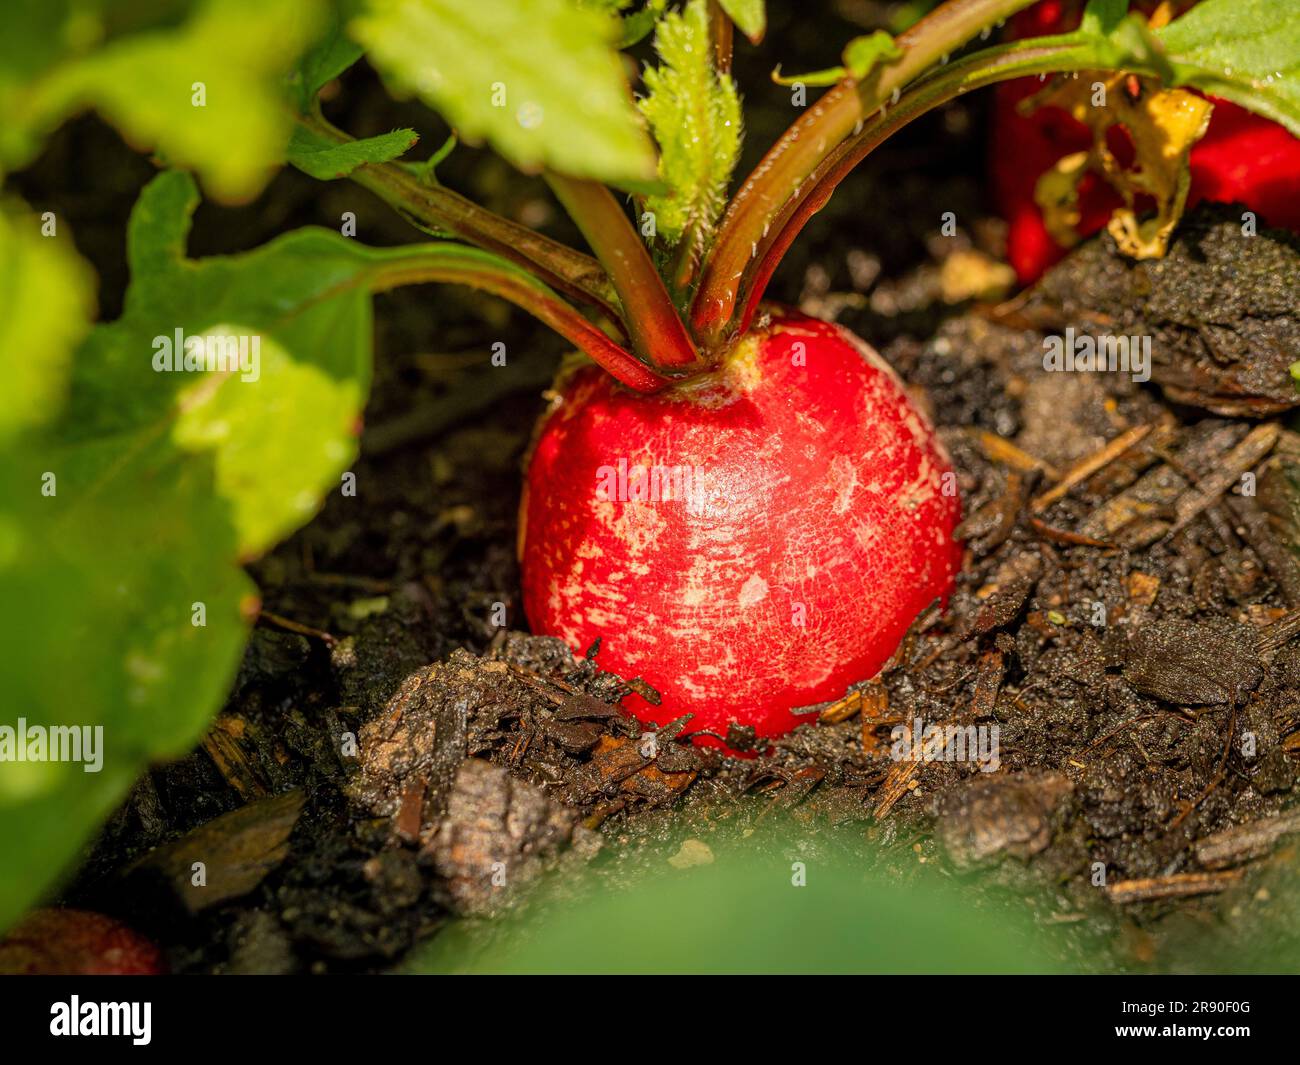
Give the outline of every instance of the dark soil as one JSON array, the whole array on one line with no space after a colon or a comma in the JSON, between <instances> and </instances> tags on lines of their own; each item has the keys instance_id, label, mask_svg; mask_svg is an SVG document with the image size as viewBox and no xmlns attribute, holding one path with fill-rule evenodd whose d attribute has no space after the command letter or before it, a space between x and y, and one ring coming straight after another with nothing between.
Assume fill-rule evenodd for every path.
<instances>
[{"instance_id":1,"label":"dark soil","mask_svg":"<svg viewBox=\"0 0 1300 1065\"><path fill-rule=\"evenodd\" d=\"M198 752L147 774L105 829L62 901L122 916L162 944L177 972L385 971L454 916L492 914L520 900L541 874L572 862L624 883L678 855L749 846L756 826L780 822L816 847L824 825L852 826L862 857L905 880L935 866L981 893L1015 896L1062 936L1064 965L1091 970L1228 968L1255 944L1294 945L1300 910L1276 902L1295 891L1292 800L1300 741L1300 575L1294 552L1300 441L1276 420L1294 401L1285 371L1299 347L1300 247L1274 232L1243 239L1230 207L1190 217L1166 261L1128 264L1102 239L1086 245L1031 293L1004 304L946 303L943 263L956 252L998 254L998 227L982 208L980 102L964 101L908 130L838 194L778 276L771 295L840 320L885 352L938 423L959 475L969 552L949 609L925 613L883 676L863 683L770 748L739 759L677 741L682 722L648 735L616 705L632 683L599 671L599 658L521 633L513 539L521 459L562 345L522 315L455 289L413 289L380 299L377 373L354 497L331 496L318 519L253 567L265 608L227 705ZM72 126L25 179L30 202L71 207L80 245L102 271L106 312L121 305L120 221L150 170L91 119ZM201 208L193 253L247 248L286 227L358 210L362 237L383 244L413 233L365 192L286 173L249 209ZM778 50L792 67L823 67L858 25L800 18L768 35L780 45L741 63L740 82L749 86L751 155L790 119L785 90L763 85ZM1137 385L1126 374L1044 373L1043 335L1065 328L1153 337L1154 382ZM891 758L891 729L914 721L999 727L1000 768ZM444 178L517 217L550 218L541 189L480 153L457 151ZM349 75L340 122L360 135L407 122L440 144L430 116L388 104L361 70ZM111 191L77 199L72 159L83 151L110 161ZM939 205L958 214L960 235L938 239ZM208 888L189 888L194 860L209 867ZM510 352L506 369L487 362L496 339ZM997 288L997 268L975 254Z\"/></svg>"}]
</instances>

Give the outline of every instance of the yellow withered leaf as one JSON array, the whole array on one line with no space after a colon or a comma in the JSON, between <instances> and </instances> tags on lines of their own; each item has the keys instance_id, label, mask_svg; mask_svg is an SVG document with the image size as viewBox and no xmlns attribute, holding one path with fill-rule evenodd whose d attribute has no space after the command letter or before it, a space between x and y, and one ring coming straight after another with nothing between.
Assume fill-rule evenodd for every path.
<instances>
[{"instance_id":1,"label":"yellow withered leaf","mask_svg":"<svg viewBox=\"0 0 1300 1065\"><path fill-rule=\"evenodd\" d=\"M1139 260L1164 256L1172 233L1184 209L1190 183L1188 159L1192 146L1205 134L1213 107L1210 102L1185 90L1160 88L1156 83L1130 74L1099 74L1068 79L1025 101L1026 111L1049 105L1061 108L1090 129L1094 141L1087 151L1068 155L1040 177L1035 194L1051 236L1066 247L1078 242L1078 186L1087 172L1097 172L1117 190L1125 203L1113 213L1108 228L1123 253ZM1107 132L1116 125L1126 130L1134 148L1133 164L1125 168L1107 144ZM1155 215L1139 219L1138 197L1145 194L1155 200Z\"/></svg>"}]
</instances>

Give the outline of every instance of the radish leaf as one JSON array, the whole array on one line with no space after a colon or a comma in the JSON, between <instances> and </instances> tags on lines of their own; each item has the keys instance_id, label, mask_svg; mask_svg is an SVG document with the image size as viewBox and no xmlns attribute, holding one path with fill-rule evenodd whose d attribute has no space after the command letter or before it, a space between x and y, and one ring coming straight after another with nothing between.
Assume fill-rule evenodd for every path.
<instances>
[{"instance_id":1,"label":"radish leaf","mask_svg":"<svg viewBox=\"0 0 1300 1065\"><path fill-rule=\"evenodd\" d=\"M627 14L628 10L636 5L636 0L576 0L581 6L600 11L613 16L617 16L621 21L621 30L618 41L618 48L627 48L640 42L654 29L656 23L666 8L668 0L649 0L643 5Z\"/></svg>"},{"instance_id":2,"label":"radish leaf","mask_svg":"<svg viewBox=\"0 0 1300 1065\"><path fill-rule=\"evenodd\" d=\"M739 849L722 850L705 865L648 876L626 890L611 891L591 870L537 886L525 909L490 922L457 921L410 955L403 970L415 973L740 973L885 972L894 973L1055 972L1054 940L1035 929L1021 912L993 902L983 921L970 921L970 903L942 876L924 870L904 887L866 860L856 865L834 857L819 862L804 886L792 887L792 865L787 855L800 853L798 843L774 832ZM763 936L749 932L778 911L784 917ZM822 829L823 842L838 842L850 854L848 839L837 840L837 830Z\"/></svg>"},{"instance_id":3,"label":"radish leaf","mask_svg":"<svg viewBox=\"0 0 1300 1065\"><path fill-rule=\"evenodd\" d=\"M0 427L14 434L0 468L0 601L16 607L0 612L0 684L12 713L32 726L102 726L103 760L95 772L74 761L6 761L0 776L0 927L45 891L151 760L180 755L195 744L228 691L257 602L257 590L240 565L306 521L352 460L372 367L372 290L386 265L430 248L369 249L326 229L300 229L246 254L189 260L184 248L198 196L192 177L169 171L149 183L132 214L127 235L131 280L122 317L90 331L63 372L76 327L61 324L85 313L86 284L54 240L27 235L33 221L13 212L2 221L14 237L0 242L0 303L19 314L5 318L5 366L23 394L0 399ZM183 339L246 338L247 368L175 370L188 351ZM62 303L35 303L64 281L71 283ZM40 324L24 313L26 304L38 308ZM69 401L55 410L66 380Z\"/></svg>"},{"instance_id":4,"label":"radish leaf","mask_svg":"<svg viewBox=\"0 0 1300 1065\"><path fill-rule=\"evenodd\" d=\"M229 201L244 201L257 193L282 157L292 118L283 107L284 82L301 52L319 30L324 9L319 0L200 0L179 25L162 24L111 37L86 55L73 48L46 58L50 61L26 81L0 77L0 165L18 168L34 159L46 134L80 109L95 108L135 146L156 151L174 164L196 169L213 197ZM67 5L54 2L50 10L63 13L55 39L86 41L88 46L112 28L112 5Z\"/></svg>"},{"instance_id":5,"label":"radish leaf","mask_svg":"<svg viewBox=\"0 0 1300 1065\"><path fill-rule=\"evenodd\" d=\"M1239 104L1285 126L1300 137L1300 6L1292 0L1205 0L1154 34L1165 49L1178 85L1186 85Z\"/></svg>"},{"instance_id":6,"label":"radish leaf","mask_svg":"<svg viewBox=\"0 0 1300 1065\"><path fill-rule=\"evenodd\" d=\"M1089 0L1081 19L1080 32L1105 36L1113 32L1126 16L1128 8L1128 0Z\"/></svg>"},{"instance_id":7,"label":"radish leaf","mask_svg":"<svg viewBox=\"0 0 1300 1065\"><path fill-rule=\"evenodd\" d=\"M311 109L320 90L328 83L338 77L359 60L363 53L363 48L346 36L344 20L340 12L336 8L331 14L329 28L322 38L305 53L298 64L297 76L299 108L305 113Z\"/></svg>"},{"instance_id":8,"label":"radish leaf","mask_svg":"<svg viewBox=\"0 0 1300 1065\"><path fill-rule=\"evenodd\" d=\"M754 44L760 43L766 30L765 0L720 0L721 7L746 37Z\"/></svg>"},{"instance_id":9,"label":"radish leaf","mask_svg":"<svg viewBox=\"0 0 1300 1065\"><path fill-rule=\"evenodd\" d=\"M18 204L0 205L0 373L7 385L0 392L0 440L47 421L61 405L73 349L89 328L94 304L93 274L64 238L42 235L42 226L57 223L52 217L43 222Z\"/></svg>"},{"instance_id":10,"label":"radish leaf","mask_svg":"<svg viewBox=\"0 0 1300 1065\"><path fill-rule=\"evenodd\" d=\"M418 135L411 129L400 129L378 136L339 144L322 137L299 125L295 129L288 145L288 162L310 176L322 180L327 180L345 177L361 165L386 162L401 156L418 141Z\"/></svg>"},{"instance_id":11,"label":"radish leaf","mask_svg":"<svg viewBox=\"0 0 1300 1065\"><path fill-rule=\"evenodd\" d=\"M496 150L528 172L547 167L571 175L618 184L648 181L654 176L654 151L630 99L618 51L619 23L608 14L564 0L478 0L470 6L454 0L372 0L350 27L373 63L397 89L414 94L442 113L464 139L489 141Z\"/></svg>"},{"instance_id":12,"label":"radish leaf","mask_svg":"<svg viewBox=\"0 0 1300 1065\"><path fill-rule=\"evenodd\" d=\"M779 67L772 75L773 81L782 85L802 84L812 86L832 85L846 78L863 79L878 65L899 58L903 53L890 34L877 29L873 34L860 36L849 41L843 50L841 66L794 76L781 75Z\"/></svg>"},{"instance_id":13,"label":"radish leaf","mask_svg":"<svg viewBox=\"0 0 1300 1065\"><path fill-rule=\"evenodd\" d=\"M258 554L311 516L319 499L354 455L357 424L370 374L369 271L383 255L329 231L306 227L246 254L188 260L183 246L198 194L189 176L172 171L154 180L143 193L128 227L128 250L132 280L122 318L93 330L75 358L66 431L87 454L102 454L86 484L69 483L67 493L107 490L100 480L118 467L109 457L152 441L171 461L182 462L189 454L211 458L217 492L224 495L243 557ZM210 361L214 354L230 360L222 370L179 369L192 339Z\"/></svg>"}]
</instances>

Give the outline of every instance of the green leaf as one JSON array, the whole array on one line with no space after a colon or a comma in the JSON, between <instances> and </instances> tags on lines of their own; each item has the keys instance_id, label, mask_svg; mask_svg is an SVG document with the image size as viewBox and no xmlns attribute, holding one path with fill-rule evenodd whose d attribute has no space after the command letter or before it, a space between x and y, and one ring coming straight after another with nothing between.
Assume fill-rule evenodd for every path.
<instances>
[{"instance_id":1,"label":"green leaf","mask_svg":"<svg viewBox=\"0 0 1300 1065\"><path fill-rule=\"evenodd\" d=\"M1122 70L1127 68L1150 71L1168 87L1174 87L1174 72L1159 41L1155 36L1148 23L1140 14L1132 13L1123 17L1112 30L1101 38L1100 51L1105 58L1106 65L1112 69ZM1079 31L1086 36L1086 30Z\"/></svg>"},{"instance_id":2,"label":"green leaf","mask_svg":"<svg viewBox=\"0 0 1300 1065\"><path fill-rule=\"evenodd\" d=\"M863 844L827 828L819 833L818 860L794 860L807 853L806 840L792 838L767 846L747 842L745 852L722 851L711 864L653 875L615 890L588 872L546 885L516 914L480 925L466 920L450 926L412 956L407 969L425 973L727 973L1045 973L1060 969L1050 950L1052 939L1036 931L1023 912L984 897L975 918L970 899L934 874L919 873L904 885L860 861L857 865L827 855L862 852Z\"/></svg>"},{"instance_id":3,"label":"green leaf","mask_svg":"<svg viewBox=\"0 0 1300 1065\"><path fill-rule=\"evenodd\" d=\"M1285 126L1295 135L1300 137L1300 5L1291 0L1205 0L1154 34L1165 50L1177 85L1186 85L1243 106Z\"/></svg>"},{"instance_id":4,"label":"green leaf","mask_svg":"<svg viewBox=\"0 0 1300 1065\"><path fill-rule=\"evenodd\" d=\"M629 48L649 36L667 7L667 0L650 0L642 8L630 14L622 15L622 29L618 44L618 48Z\"/></svg>"},{"instance_id":5,"label":"green leaf","mask_svg":"<svg viewBox=\"0 0 1300 1065\"><path fill-rule=\"evenodd\" d=\"M442 113L464 139L484 139L510 161L529 172L546 167L568 174L618 184L634 184L654 178L654 149L632 105L618 51L619 22L607 14L563 0L477 0L469 5L458 0L369 0L368 11L353 21L350 28L380 72L399 90L415 94Z\"/></svg>"},{"instance_id":6,"label":"green leaf","mask_svg":"<svg viewBox=\"0 0 1300 1065\"><path fill-rule=\"evenodd\" d=\"M371 250L328 230L300 229L250 253L193 260L184 251L198 194L191 176L169 171L146 187L131 217L127 236L131 281L122 318L90 331L71 360L67 405L50 423L17 433L0 465L0 686L6 697L0 725L102 727L103 762L95 773L71 761L0 762L0 927L45 891L150 760L180 755L196 743L228 690L257 601L257 590L239 565L306 521L352 460L372 365L372 290L431 246ZM61 387L63 357L48 354L67 342L64 311L82 313L75 286L58 302L43 306L54 340L29 316L4 322L19 343L5 348L6 370L31 357L42 380L18 378L38 414L48 416ZM15 277L25 286L12 296L37 300L69 267L48 269L56 244L21 234L0 247L22 271L0 270L6 298ZM245 337L245 365L178 371L164 356L185 351L184 338ZM439 262L487 262L486 252L450 247Z\"/></svg>"},{"instance_id":7,"label":"green leaf","mask_svg":"<svg viewBox=\"0 0 1300 1065\"><path fill-rule=\"evenodd\" d=\"M0 127L0 165L19 168L36 156L44 137L64 120L84 108L95 108L135 146L162 154L172 163L197 170L213 197L229 201L244 201L257 193L281 159L292 121L282 105L285 79L304 47L318 32L324 10L320 0L199 0L178 25L150 25L141 30L104 38L117 11L109 4L101 13L96 4L64 5L67 15L54 38L65 46L31 81L0 74L0 108L6 119Z\"/></svg>"},{"instance_id":8,"label":"green leaf","mask_svg":"<svg viewBox=\"0 0 1300 1065\"><path fill-rule=\"evenodd\" d=\"M1117 28L1127 14L1128 8L1128 0L1089 0L1082 17L1079 29L1082 33L1107 36Z\"/></svg>"},{"instance_id":9,"label":"green leaf","mask_svg":"<svg viewBox=\"0 0 1300 1065\"><path fill-rule=\"evenodd\" d=\"M121 466L105 492L79 492L67 472L80 458L52 439L29 439L0 465L0 603L0 681L6 694L2 726L69 727L99 729L101 766L68 761L5 762L0 767L0 929L18 917L78 854L92 832L120 801L150 759L181 754L194 744L220 703L236 669L256 589L234 562L235 541L226 507L211 490L207 466L164 461L162 449L144 447L120 456ZM55 496L42 495L45 474L56 475ZM205 625L193 625L195 603L202 604Z\"/></svg>"},{"instance_id":10,"label":"green leaf","mask_svg":"<svg viewBox=\"0 0 1300 1065\"><path fill-rule=\"evenodd\" d=\"M858 80L865 78L876 66L902 56L902 50L896 44L892 36L882 30L877 30L873 34L852 39L845 47L842 58L849 75Z\"/></svg>"},{"instance_id":11,"label":"green leaf","mask_svg":"<svg viewBox=\"0 0 1300 1065\"><path fill-rule=\"evenodd\" d=\"M645 208L655 215L657 235L671 246L688 240L690 255L702 253L704 237L724 207L728 182L739 155L741 136L741 115L738 94L730 77L715 72L709 39L708 10L705 0L692 0L682 12L667 15L656 31L655 46L661 60L660 66L645 70L644 80L649 94L639 103L660 146L659 177L668 191L648 196Z\"/></svg>"},{"instance_id":12,"label":"green leaf","mask_svg":"<svg viewBox=\"0 0 1300 1065\"><path fill-rule=\"evenodd\" d=\"M637 6L637 0L574 0L581 6L621 19L621 30L618 40L619 49L628 48L638 43L650 34L667 6L668 0L648 0L643 5ZM637 10L626 13L628 9L635 6Z\"/></svg>"},{"instance_id":13,"label":"green leaf","mask_svg":"<svg viewBox=\"0 0 1300 1065\"><path fill-rule=\"evenodd\" d=\"M746 37L754 44L760 43L766 30L765 0L720 0L721 7Z\"/></svg>"},{"instance_id":14,"label":"green leaf","mask_svg":"<svg viewBox=\"0 0 1300 1065\"><path fill-rule=\"evenodd\" d=\"M305 113L311 109L321 88L342 74L361 58L364 49L346 35L345 17L336 6L331 12L328 30L300 59L297 69L297 96L300 109Z\"/></svg>"},{"instance_id":15,"label":"green leaf","mask_svg":"<svg viewBox=\"0 0 1300 1065\"><path fill-rule=\"evenodd\" d=\"M57 230L58 218L38 219L19 204L0 205L0 372L6 385L0 392L0 441L47 421L61 406L73 348L90 327L94 304L94 275Z\"/></svg>"},{"instance_id":16,"label":"green leaf","mask_svg":"<svg viewBox=\"0 0 1300 1065\"><path fill-rule=\"evenodd\" d=\"M288 162L314 178L327 180L345 177L360 166L370 163L382 163L400 157L418 141L418 135L411 129L399 129L379 136L338 144L300 126L295 128L288 146Z\"/></svg>"},{"instance_id":17,"label":"green leaf","mask_svg":"<svg viewBox=\"0 0 1300 1065\"><path fill-rule=\"evenodd\" d=\"M1091 0L1078 31L1051 40L1083 43L1094 53L1097 69L1129 70L1160 78L1168 88L1187 87L1231 101L1280 124L1300 137L1300 6L1289 0L1203 0L1163 28L1153 30L1139 14L1127 13L1121 0ZM1033 38L1019 43L1025 47L1035 47Z\"/></svg>"},{"instance_id":18,"label":"green leaf","mask_svg":"<svg viewBox=\"0 0 1300 1065\"><path fill-rule=\"evenodd\" d=\"M860 36L849 41L843 49L841 66L794 76L781 75L779 66L772 76L777 84L788 85L799 83L810 86L832 85L850 77L861 81L878 65L901 57L902 52L891 35L881 29L870 35Z\"/></svg>"},{"instance_id":19,"label":"green leaf","mask_svg":"<svg viewBox=\"0 0 1300 1065\"><path fill-rule=\"evenodd\" d=\"M72 0L44 0L40 2L6 5L4 32L0 34L0 101L6 100L29 80L34 78L58 59L70 45L70 38L77 36Z\"/></svg>"},{"instance_id":20,"label":"green leaf","mask_svg":"<svg viewBox=\"0 0 1300 1065\"><path fill-rule=\"evenodd\" d=\"M326 230L302 228L244 255L187 260L182 249L198 194L189 176L174 171L156 178L144 191L128 228L128 252L133 277L123 317L94 331L76 356L66 434L90 455L98 442L111 454L150 442L165 443L177 462L188 453L210 453L216 476L214 487L226 500L242 557L258 554L307 519L355 453L359 414L370 381L370 273L386 256ZM184 359L201 340L205 361L231 354L223 372L202 372ZM91 475L113 472L114 460L87 463Z\"/></svg>"}]
</instances>

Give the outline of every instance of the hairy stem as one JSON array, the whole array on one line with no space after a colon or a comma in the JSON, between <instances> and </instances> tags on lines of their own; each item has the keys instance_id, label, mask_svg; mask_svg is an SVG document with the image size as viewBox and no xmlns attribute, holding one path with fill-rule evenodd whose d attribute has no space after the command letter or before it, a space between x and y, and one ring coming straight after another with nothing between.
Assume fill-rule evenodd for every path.
<instances>
[{"instance_id":1,"label":"hairy stem","mask_svg":"<svg viewBox=\"0 0 1300 1065\"><path fill-rule=\"evenodd\" d=\"M594 308L621 329L621 315L615 291L600 264L591 257L477 205L466 198L438 184L427 182L398 163L366 164L349 174L351 180L375 193L419 229L439 236L452 235L476 246L495 253L534 273L551 287ZM342 145L354 139L318 115L299 115L297 120L316 135Z\"/></svg>"},{"instance_id":2,"label":"hairy stem","mask_svg":"<svg viewBox=\"0 0 1300 1065\"><path fill-rule=\"evenodd\" d=\"M903 53L899 59L876 68L862 81L847 79L828 91L791 126L754 169L729 205L703 273L691 314L696 335L710 344L718 342L735 312L738 287L743 270L781 209L830 154L895 93L977 34L1033 2L1029 0L948 0L897 39Z\"/></svg>"},{"instance_id":3,"label":"hairy stem","mask_svg":"<svg viewBox=\"0 0 1300 1065\"><path fill-rule=\"evenodd\" d=\"M490 253L455 245L429 246L399 251L376 268L372 276L371 291L383 291L404 285L438 282L464 285L504 298L525 310L572 343L626 386L642 392L652 392L666 386L667 380L640 361L585 318L555 292L525 269L517 267Z\"/></svg>"},{"instance_id":4,"label":"hairy stem","mask_svg":"<svg viewBox=\"0 0 1300 1065\"><path fill-rule=\"evenodd\" d=\"M548 172L545 178L568 213L573 218L609 276L620 300L634 351L654 367L671 372L701 368L701 362L693 342L675 308L647 250L621 207L607 188L595 182Z\"/></svg>"}]
</instances>

